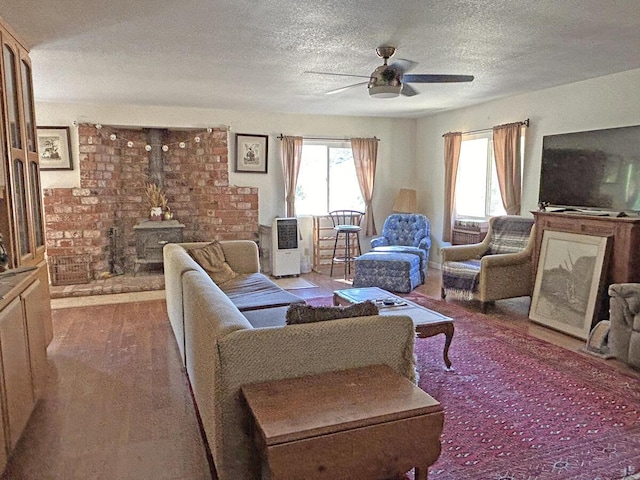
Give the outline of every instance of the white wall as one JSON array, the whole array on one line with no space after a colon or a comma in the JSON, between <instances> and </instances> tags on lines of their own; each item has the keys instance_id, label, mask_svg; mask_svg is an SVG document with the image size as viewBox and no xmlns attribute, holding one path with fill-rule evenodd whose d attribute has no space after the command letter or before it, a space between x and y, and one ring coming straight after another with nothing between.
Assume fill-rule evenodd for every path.
<instances>
[{"instance_id":1,"label":"white wall","mask_svg":"<svg viewBox=\"0 0 640 480\"><path fill-rule=\"evenodd\" d=\"M286 135L323 136L343 138L376 136L380 139L374 200L374 210L377 227L381 229L383 221L389 213L398 190L402 187L412 187L415 182L415 120L361 117L315 116L182 108L78 104L36 103L37 124L41 125L60 126L71 126L74 171L42 171L42 184L44 188L79 186L77 127L73 127L73 122L84 123L99 123L107 125L174 128L201 128L226 126L230 127L229 144L229 180L231 185L259 187L259 222L269 226L274 216L285 216L283 177L280 159L280 141L276 137L281 133ZM234 173L235 133L269 134L268 155L268 174Z\"/></svg>"},{"instance_id":2,"label":"white wall","mask_svg":"<svg viewBox=\"0 0 640 480\"><path fill-rule=\"evenodd\" d=\"M449 131L469 131L530 118L531 123L526 134L523 200L523 214L536 209L542 144L542 136L551 134L640 124L640 69L630 71L494 101L483 104L413 120L360 117L314 116L181 108L103 105L36 103L37 124L65 126L74 123L101 123L107 125L186 128L230 126L230 184L259 187L259 223L270 225L273 218L285 214L282 169L280 163L280 142L276 137L281 133L289 135L343 137L360 136L364 137L377 136L380 140L374 202L375 220L379 231L400 187L416 188L418 192L419 211L431 219L433 244L430 261L434 265L439 265L442 233L444 188L443 134ZM235 133L269 134L268 175L232 173ZM75 170L42 172L43 187L79 186L77 130L72 128ZM368 248L368 239L363 239L363 247Z\"/></svg>"},{"instance_id":3,"label":"white wall","mask_svg":"<svg viewBox=\"0 0 640 480\"><path fill-rule=\"evenodd\" d=\"M422 118L417 121L416 132L417 180L421 210L430 218L432 227L432 247L430 261L433 265L439 265L442 241L444 186L443 134L452 131L468 131L487 128L501 124L530 119L530 126L526 132L524 176L522 203L522 215L537 209L542 143L543 135L635 125L640 124L640 69L630 71L494 101L479 105Z\"/></svg>"}]
</instances>

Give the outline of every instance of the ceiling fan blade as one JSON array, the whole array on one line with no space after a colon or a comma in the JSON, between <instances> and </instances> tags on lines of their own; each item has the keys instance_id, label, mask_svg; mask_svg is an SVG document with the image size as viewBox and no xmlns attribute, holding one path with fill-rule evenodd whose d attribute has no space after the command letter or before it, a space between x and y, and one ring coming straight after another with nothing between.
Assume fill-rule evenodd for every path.
<instances>
[{"instance_id":1,"label":"ceiling fan blade","mask_svg":"<svg viewBox=\"0 0 640 480\"><path fill-rule=\"evenodd\" d=\"M339 93L348 89L359 86L368 84L368 80L367 82L361 82L347 86L332 90L325 92L325 94L329 95Z\"/></svg>"},{"instance_id":2,"label":"ceiling fan blade","mask_svg":"<svg viewBox=\"0 0 640 480\"><path fill-rule=\"evenodd\" d=\"M366 78L370 78L370 76L366 75L358 75L348 74L336 73L326 72L308 71L303 72L312 74L323 75L342 76L347 77Z\"/></svg>"},{"instance_id":3,"label":"ceiling fan blade","mask_svg":"<svg viewBox=\"0 0 640 480\"><path fill-rule=\"evenodd\" d=\"M425 83L439 83L462 82L469 82L474 80L474 76L470 75L457 75L435 74L407 74L402 77L402 82Z\"/></svg>"},{"instance_id":4,"label":"ceiling fan blade","mask_svg":"<svg viewBox=\"0 0 640 480\"><path fill-rule=\"evenodd\" d=\"M401 73L407 72L413 69L418 63L410 60L404 59L398 59L388 66Z\"/></svg>"},{"instance_id":5,"label":"ceiling fan blade","mask_svg":"<svg viewBox=\"0 0 640 480\"><path fill-rule=\"evenodd\" d=\"M409 85L403 82L402 87L401 94L404 96L411 97L416 95L420 93L419 92Z\"/></svg>"}]
</instances>

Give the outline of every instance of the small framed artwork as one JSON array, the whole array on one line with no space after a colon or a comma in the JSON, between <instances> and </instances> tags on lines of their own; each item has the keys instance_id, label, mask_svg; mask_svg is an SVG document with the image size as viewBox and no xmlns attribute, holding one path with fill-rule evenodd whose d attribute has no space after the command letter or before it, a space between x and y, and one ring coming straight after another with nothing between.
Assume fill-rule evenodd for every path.
<instances>
[{"instance_id":1,"label":"small framed artwork","mask_svg":"<svg viewBox=\"0 0 640 480\"><path fill-rule=\"evenodd\" d=\"M37 131L38 147L41 170L73 170L73 165L71 153L70 127L38 127Z\"/></svg>"},{"instance_id":2,"label":"small framed artwork","mask_svg":"<svg viewBox=\"0 0 640 480\"><path fill-rule=\"evenodd\" d=\"M608 264L609 246L609 237L544 230L529 316L531 320L579 338L587 340L597 313L596 308L600 303Z\"/></svg>"},{"instance_id":3,"label":"small framed artwork","mask_svg":"<svg viewBox=\"0 0 640 480\"><path fill-rule=\"evenodd\" d=\"M268 135L236 134L236 143L235 172L256 173L267 173Z\"/></svg>"}]
</instances>

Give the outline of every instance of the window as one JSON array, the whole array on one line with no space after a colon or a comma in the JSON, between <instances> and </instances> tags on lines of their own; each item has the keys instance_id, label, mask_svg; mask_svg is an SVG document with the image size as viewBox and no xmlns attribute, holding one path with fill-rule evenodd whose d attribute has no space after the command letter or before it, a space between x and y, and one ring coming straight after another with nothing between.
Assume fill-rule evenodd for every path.
<instances>
[{"instance_id":1,"label":"window","mask_svg":"<svg viewBox=\"0 0 640 480\"><path fill-rule=\"evenodd\" d=\"M297 182L295 198L295 210L297 215L324 215L333 210L340 209L350 209L364 211L364 202L357 178L351 148L349 142L336 142L326 143L305 141L303 146L301 163Z\"/></svg>"},{"instance_id":2,"label":"window","mask_svg":"<svg viewBox=\"0 0 640 480\"><path fill-rule=\"evenodd\" d=\"M490 217L506 214L502 201L495 166L493 151L492 131L482 134L464 135L462 140L456 182L455 199L455 217L486 219ZM522 153L525 148L521 148Z\"/></svg>"}]
</instances>

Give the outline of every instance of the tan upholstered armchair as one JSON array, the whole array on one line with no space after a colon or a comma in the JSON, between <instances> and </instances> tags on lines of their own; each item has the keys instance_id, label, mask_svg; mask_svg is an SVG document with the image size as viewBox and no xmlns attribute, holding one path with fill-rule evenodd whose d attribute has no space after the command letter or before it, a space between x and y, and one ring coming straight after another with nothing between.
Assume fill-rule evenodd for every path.
<instances>
[{"instance_id":1,"label":"tan upholstered armchair","mask_svg":"<svg viewBox=\"0 0 640 480\"><path fill-rule=\"evenodd\" d=\"M486 311L487 304L496 300L531 295L533 287L532 257L535 240L533 219L516 216L491 217L488 233L482 243L441 248L442 262L442 299L451 294L454 298L470 300L476 299L482 302L482 310Z\"/></svg>"}]
</instances>

